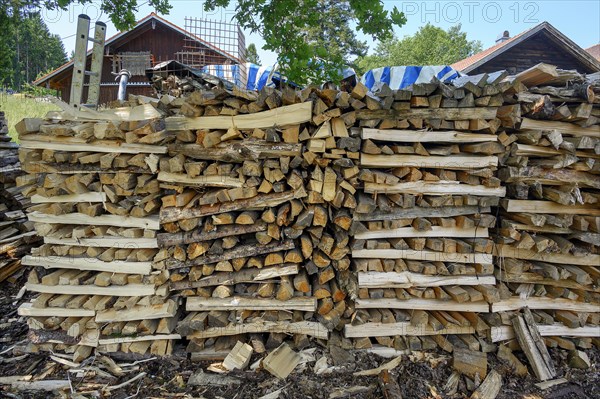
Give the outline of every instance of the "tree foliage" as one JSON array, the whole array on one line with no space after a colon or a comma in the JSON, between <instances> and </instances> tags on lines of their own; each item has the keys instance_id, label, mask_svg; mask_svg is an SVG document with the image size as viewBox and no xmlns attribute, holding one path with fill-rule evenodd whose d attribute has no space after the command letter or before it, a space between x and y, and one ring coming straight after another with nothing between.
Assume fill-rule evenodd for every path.
<instances>
[{"instance_id":1,"label":"tree foliage","mask_svg":"<svg viewBox=\"0 0 600 399\"><path fill-rule=\"evenodd\" d=\"M398 11L396 7L390 12L384 9L382 0L375 0L236 0L235 17L240 25L244 28L260 34L265 41L264 49L278 53L278 62L283 73L292 81L300 84L340 78L340 68L346 63L347 51L340 47L331 48L332 43L337 41L335 31L336 27L324 17L324 11L330 17L341 10L348 17L344 21L338 20L337 33L350 32L349 24L355 24L355 30L360 31L376 40L382 40L392 37L394 25L401 26L406 22L404 14ZM205 11L211 11L218 7L228 7L233 0L205 0ZM352 36L344 39L356 39Z\"/></svg>"},{"instance_id":2,"label":"tree foliage","mask_svg":"<svg viewBox=\"0 0 600 399\"><path fill-rule=\"evenodd\" d=\"M370 69L386 66L419 65L449 65L481 51L482 46L480 40L468 40L466 33L461 31L461 24L451 27L447 31L428 23L420 28L414 35L399 39L395 37L381 42L377 45L373 55L367 56L358 60L359 70L363 73Z\"/></svg>"},{"instance_id":3,"label":"tree foliage","mask_svg":"<svg viewBox=\"0 0 600 399\"><path fill-rule=\"evenodd\" d=\"M51 34L41 17L39 12L36 12L30 7L31 3L19 3L15 1L0 0L0 34L2 38L0 42L0 84L19 89L26 83L33 81L42 73L52 70L66 62L66 54L61 40L59 36Z\"/></svg>"},{"instance_id":4,"label":"tree foliage","mask_svg":"<svg viewBox=\"0 0 600 399\"><path fill-rule=\"evenodd\" d=\"M254 64L261 65L261 62L257 52L257 49L254 43L250 43L252 44L249 44L246 50L246 61Z\"/></svg>"}]
</instances>

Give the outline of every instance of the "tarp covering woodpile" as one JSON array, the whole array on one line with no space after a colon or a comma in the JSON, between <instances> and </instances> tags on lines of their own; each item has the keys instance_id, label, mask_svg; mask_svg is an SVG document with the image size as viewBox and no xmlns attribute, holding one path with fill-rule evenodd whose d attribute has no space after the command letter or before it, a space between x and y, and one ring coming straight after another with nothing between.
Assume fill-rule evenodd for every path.
<instances>
[{"instance_id":1,"label":"tarp covering woodpile","mask_svg":"<svg viewBox=\"0 0 600 399\"><path fill-rule=\"evenodd\" d=\"M76 362L96 351L169 354L182 337L194 359L223 358L239 341L248 342L258 354L287 342L297 350L320 341L357 349L419 350L440 347L447 351L490 351L490 344L523 335L521 321L540 334L547 346L596 345L599 333L600 221L600 133L597 82L576 73L540 65L511 78L502 73L458 78L451 83L418 83L395 91L383 82L368 88L360 82L348 92L332 88L300 90L264 88L259 93L219 87L197 90L189 84L180 97L165 95L160 100L132 99L131 107L100 112L66 110L43 120L28 120L20 126L21 162L27 174L20 182L34 204L28 216L45 242L23 262L35 266L26 287L41 294L19 311L30 318L31 349L73 352ZM480 364L464 372L484 378L488 369ZM524 307L532 312L514 318Z\"/></svg>"}]
</instances>

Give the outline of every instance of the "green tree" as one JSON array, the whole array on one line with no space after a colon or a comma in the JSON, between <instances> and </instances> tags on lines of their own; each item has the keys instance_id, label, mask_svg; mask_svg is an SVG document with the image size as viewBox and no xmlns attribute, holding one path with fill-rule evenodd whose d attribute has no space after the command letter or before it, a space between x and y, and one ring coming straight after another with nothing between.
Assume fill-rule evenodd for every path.
<instances>
[{"instance_id":1,"label":"green tree","mask_svg":"<svg viewBox=\"0 0 600 399\"><path fill-rule=\"evenodd\" d=\"M428 23L420 28L414 35L399 39L395 37L381 42L377 46L373 55L363 57L358 60L359 71L363 73L370 69L386 66L419 65L448 65L481 51L482 46L480 40L468 40L466 33L461 31L461 24L451 27L447 31Z\"/></svg>"},{"instance_id":2,"label":"green tree","mask_svg":"<svg viewBox=\"0 0 600 399\"><path fill-rule=\"evenodd\" d=\"M265 42L264 49L273 51L278 54L278 62L284 75L296 83L319 82L326 80L335 80L340 78L340 68L346 63L344 51L334 51L321 44L333 39L333 26L329 26L326 33L319 35L317 29L322 30L326 19L323 15L324 10L329 10L333 13L333 8L347 7L347 19L337 27L343 32L343 25L355 24L355 29L373 37L374 40L383 40L392 36L394 25L401 26L406 22L404 14L398 11L396 7L390 12L384 9L382 0L351 0L345 1L337 0L236 0L235 17L242 27L261 34ZM205 0L205 10L211 11L218 7L227 7L233 0ZM318 34L321 41L315 40Z\"/></svg>"},{"instance_id":3,"label":"green tree","mask_svg":"<svg viewBox=\"0 0 600 399\"><path fill-rule=\"evenodd\" d=\"M351 64L351 60L367 55L368 47L366 41L361 41L357 39L355 30L350 27L349 22L356 19L356 13L351 7L349 3L336 0L318 0L315 10L320 16L317 24L306 29L306 40L308 44L312 46L323 62L340 61L346 64ZM336 65L331 65L332 69Z\"/></svg>"},{"instance_id":4,"label":"green tree","mask_svg":"<svg viewBox=\"0 0 600 399\"><path fill-rule=\"evenodd\" d=\"M257 51L255 44L251 43L247 48L246 51L246 61L254 64L261 65L261 62L259 57Z\"/></svg>"}]
</instances>

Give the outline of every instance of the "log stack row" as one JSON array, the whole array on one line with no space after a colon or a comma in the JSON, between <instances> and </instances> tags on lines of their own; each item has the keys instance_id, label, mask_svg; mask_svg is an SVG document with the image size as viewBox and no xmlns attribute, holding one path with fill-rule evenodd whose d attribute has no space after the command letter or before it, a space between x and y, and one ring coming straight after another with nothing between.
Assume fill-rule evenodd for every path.
<instances>
[{"instance_id":1,"label":"log stack row","mask_svg":"<svg viewBox=\"0 0 600 399\"><path fill-rule=\"evenodd\" d=\"M529 89L506 98L506 101L519 103L524 117L519 129L501 136L501 140L506 146L506 151L501 157L501 167L498 175L507 187L507 195L501 202L496 240L500 261L497 265L496 276L509 287L511 296L492 305L493 313L529 307L548 346L574 349L576 345L582 348L590 347L593 338L598 339L598 325L600 321L600 182L600 109L598 76L581 76L571 71L561 71L547 65L540 65L517 76ZM513 336L511 320L504 316L492 335L493 340L502 340ZM573 340L564 339L570 336L580 337Z\"/></svg>"},{"instance_id":2,"label":"log stack row","mask_svg":"<svg viewBox=\"0 0 600 399\"><path fill-rule=\"evenodd\" d=\"M164 121L151 105L95 113L53 113L46 119L25 119L17 125L20 141L19 158L26 174L19 177L19 186L32 203L28 216L44 243L23 259L23 264L36 267L29 275L26 288L40 295L19 307L19 314L28 316L32 349L73 352L74 362L83 359L95 348L108 352L116 351L164 355L171 352L173 338L179 338L174 332L178 303L169 298L166 252L158 249L156 234L159 229L158 215L163 191L157 178L159 157L167 151L165 145Z\"/></svg>"},{"instance_id":3,"label":"log stack row","mask_svg":"<svg viewBox=\"0 0 600 399\"><path fill-rule=\"evenodd\" d=\"M485 346L484 338L490 330L483 315L489 312L489 304L504 295L505 287L498 285L494 273L493 241L490 237L497 221L492 209L506 193L497 177L498 155L504 153L506 147L498 141L498 132L515 126L519 119L518 107L503 107L503 94L514 92L518 85L498 82L503 76L483 76L470 79L464 78L451 85L433 83L414 85L411 89L395 92L391 110L383 109L391 94L386 85L375 91L379 108L361 112L361 145L358 204L354 217L356 226L352 248L353 267L358 279L358 297L355 302L356 312L352 321L345 329L346 336L353 338L354 348L361 349L381 345L401 350L431 349L437 346L451 352L454 347L478 350Z\"/></svg>"},{"instance_id":4,"label":"log stack row","mask_svg":"<svg viewBox=\"0 0 600 399\"><path fill-rule=\"evenodd\" d=\"M29 199L23 196L16 184L18 177L23 174L20 167L18 155L18 145L10 140L9 127L4 112L0 111L0 282L22 275L21 257L28 253L39 239L33 228L33 224L27 221L24 211L30 204Z\"/></svg>"}]
</instances>

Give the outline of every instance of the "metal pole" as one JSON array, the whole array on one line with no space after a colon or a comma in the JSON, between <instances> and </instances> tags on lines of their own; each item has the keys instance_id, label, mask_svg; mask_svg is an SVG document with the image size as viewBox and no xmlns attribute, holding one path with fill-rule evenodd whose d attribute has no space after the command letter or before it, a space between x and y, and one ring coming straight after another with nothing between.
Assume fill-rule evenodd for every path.
<instances>
[{"instance_id":1,"label":"metal pole","mask_svg":"<svg viewBox=\"0 0 600 399\"><path fill-rule=\"evenodd\" d=\"M124 102L126 98L126 90L129 78L131 77L131 73L125 69L123 69L116 75L118 76L114 79L119 81L119 87L118 91L117 100L121 102Z\"/></svg>"}]
</instances>

